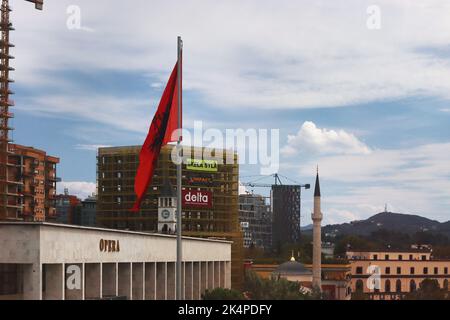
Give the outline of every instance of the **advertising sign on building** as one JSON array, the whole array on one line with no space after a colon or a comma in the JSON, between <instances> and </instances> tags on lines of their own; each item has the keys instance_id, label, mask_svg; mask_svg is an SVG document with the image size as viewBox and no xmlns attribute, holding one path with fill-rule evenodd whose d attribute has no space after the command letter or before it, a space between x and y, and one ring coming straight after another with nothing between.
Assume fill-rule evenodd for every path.
<instances>
[{"instance_id":1,"label":"advertising sign on building","mask_svg":"<svg viewBox=\"0 0 450 320\"><path fill-rule=\"evenodd\" d=\"M183 190L182 193L182 197L183 201L182 202L183 206L195 207L200 208L211 208L212 206L212 193L208 191L188 190Z\"/></svg>"},{"instance_id":2,"label":"advertising sign on building","mask_svg":"<svg viewBox=\"0 0 450 320\"><path fill-rule=\"evenodd\" d=\"M187 159L187 169L190 170L194 171L213 172L217 172L218 170L218 162L215 160L207 160L191 159Z\"/></svg>"}]
</instances>

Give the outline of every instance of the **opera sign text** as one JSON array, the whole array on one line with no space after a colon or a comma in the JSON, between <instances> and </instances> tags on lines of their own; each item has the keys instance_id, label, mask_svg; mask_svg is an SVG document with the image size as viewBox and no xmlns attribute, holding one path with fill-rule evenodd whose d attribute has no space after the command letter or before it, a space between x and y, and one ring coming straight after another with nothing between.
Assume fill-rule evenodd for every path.
<instances>
[{"instance_id":1,"label":"opera sign text","mask_svg":"<svg viewBox=\"0 0 450 320\"><path fill-rule=\"evenodd\" d=\"M103 252L120 252L120 245L119 240L110 240L100 239L99 246L100 251Z\"/></svg>"}]
</instances>

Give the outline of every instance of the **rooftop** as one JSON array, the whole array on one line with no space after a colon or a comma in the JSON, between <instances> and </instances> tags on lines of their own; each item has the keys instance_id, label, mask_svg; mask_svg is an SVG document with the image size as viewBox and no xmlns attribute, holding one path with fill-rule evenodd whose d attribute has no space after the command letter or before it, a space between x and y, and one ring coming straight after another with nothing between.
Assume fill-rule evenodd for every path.
<instances>
[{"instance_id":1,"label":"rooftop","mask_svg":"<svg viewBox=\"0 0 450 320\"><path fill-rule=\"evenodd\" d=\"M40 227L49 227L65 229L74 229L90 231L98 231L115 233L137 235L166 238L171 238L176 239L176 235L169 235L156 233L146 232L138 232L134 231L113 229L93 227L89 227L74 225L63 224L43 222L6 222L0 221L0 226L17 226ZM232 241L222 240L207 238L189 237L183 236L182 238L187 240L206 241L211 242L228 243L232 243Z\"/></svg>"}]
</instances>

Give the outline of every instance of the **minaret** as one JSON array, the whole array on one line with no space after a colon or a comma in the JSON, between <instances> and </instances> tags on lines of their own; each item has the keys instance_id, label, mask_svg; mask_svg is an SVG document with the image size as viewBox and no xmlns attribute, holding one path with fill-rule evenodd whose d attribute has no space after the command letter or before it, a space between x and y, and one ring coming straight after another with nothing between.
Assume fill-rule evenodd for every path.
<instances>
[{"instance_id":1,"label":"minaret","mask_svg":"<svg viewBox=\"0 0 450 320\"><path fill-rule=\"evenodd\" d=\"M312 266L313 274L313 287L321 291L321 223L322 219L321 206L321 196L319 178L319 173L317 168L317 173L316 177L314 197L314 209L312 214L313 226L313 268Z\"/></svg>"}]
</instances>

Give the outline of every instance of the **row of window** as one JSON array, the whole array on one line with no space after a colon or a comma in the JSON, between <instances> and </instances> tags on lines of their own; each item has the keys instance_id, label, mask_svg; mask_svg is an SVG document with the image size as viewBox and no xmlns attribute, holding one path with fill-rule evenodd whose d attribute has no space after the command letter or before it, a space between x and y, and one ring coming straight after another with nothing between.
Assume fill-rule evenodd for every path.
<instances>
[{"instance_id":1,"label":"row of window","mask_svg":"<svg viewBox=\"0 0 450 320\"><path fill-rule=\"evenodd\" d=\"M421 255L420 258L422 261L426 261L427 259L427 255ZM384 260L390 260L390 258L391 258L389 254L387 254L384 256ZM409 256L409 260L415 260L413 254L410 254ZM403 255L398 255L397 257L398 259L396 260L403 260ZM373 260L379 260L377 259L379 258L377 254L374 255L373 256Z\"/></svg>"},{"instance_id":2,"label":"row of window","mask_svg":"<svg viewBox=\"0 0 450 320\"><path fill-rule=\"evenodd\" d=\"M384 292L388 293L393 292L392 290L391 281L386 279L384 288ZM397 279L395 283L395 292L399 293L402 292L402 284L400 279ZM415 291L417 289L417 285L416 281L414 279L410 280L409 288L409 292ZM359 292L363 292L363 288L364 284L363 280L358 280L356 283L356 291ZM449 281L445 278L443 285L443 289L449 290ZM375 292L380 292L380 289L374 289Z\"/></svg>"},{"instance_id":3,"label":"row of window","mask_svg":"<svg viewBox=\"0 0 450 320\"><path fill-rule=\"evenodd\" d=\"M363 274L363 267L357 267L356 270L356 274ZM431 268L425 267L423 269L423 273L424 275L428 275ZM389 275L391 274L391 267L386 267L385 270L384 274ZM438 266L433 268L433 272L434 276L439 274L439 270ZM402 274L402 268L397 266L396 270L396 274L398 275ZM416 272L416 268L414 267L410 267L410 271L409 274L414 275ZM443 274L447 275L448 273L448 267L444 267L443 270Z\"/></svg>"}]
</instances>

